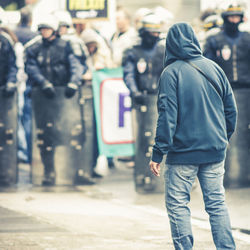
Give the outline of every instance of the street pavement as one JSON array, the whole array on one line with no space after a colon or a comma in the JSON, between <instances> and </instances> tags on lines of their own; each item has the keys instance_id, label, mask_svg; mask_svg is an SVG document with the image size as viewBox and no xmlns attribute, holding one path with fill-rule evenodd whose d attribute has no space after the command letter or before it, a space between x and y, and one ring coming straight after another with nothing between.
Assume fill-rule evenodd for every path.
<instances>
[{"instance_id":1,"label":"street pavement","mask_svg":"<svg viewBox=\"0 0 250 250\"><path fill-rule=\"evenodd\" d=\"M30 185L26 165L21 166L21 177L17 188L0 189L0 250L81 250L85 249L106 250L163 250L174 249L172 243L168 220L164 205L164 194L139 194L135 192L133 180L133 169L127 168L125 163L116 162L116 168L111 170L107 176L99 180L95 186L80 186L72 187L63 186L46 188ZM238 250L250 250L250 188L226 190L226 198L231 217L233 230ZM209 229L208 217L205 212L199 187L198 186L192 191L190 207L192 214L192 223L195 242L194 249L199 250L206 250L215 249Z\"/></svg>"}]
</instances>

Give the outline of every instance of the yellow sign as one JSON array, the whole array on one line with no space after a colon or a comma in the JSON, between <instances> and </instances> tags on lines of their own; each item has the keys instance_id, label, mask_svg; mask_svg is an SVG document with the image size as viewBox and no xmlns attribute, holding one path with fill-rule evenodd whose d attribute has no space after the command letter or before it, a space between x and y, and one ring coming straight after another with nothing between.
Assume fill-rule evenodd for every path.
<instances>
[{"instance_id":1,"label":"yellow sign","mask_svg":"<svg viewBox=\"0 0 250 250\"><path fill-rule=\"evenodd\" d=\"M70 0L69 3L69 10L101 10L105 9L105 0Z\"/></svg>"},{"instance_id":2,"label":"yellow sign","mask_svg":"<svg viewBox=\"0 0 250 250\"><path fill-rule=\"evenodd\" d=\"M67 11L69 11L74 21L81 22L87 20L107 20L109 11L108 10L109 4L109 0L66 0L66 7Z\"/></svg>"}]
</instances>

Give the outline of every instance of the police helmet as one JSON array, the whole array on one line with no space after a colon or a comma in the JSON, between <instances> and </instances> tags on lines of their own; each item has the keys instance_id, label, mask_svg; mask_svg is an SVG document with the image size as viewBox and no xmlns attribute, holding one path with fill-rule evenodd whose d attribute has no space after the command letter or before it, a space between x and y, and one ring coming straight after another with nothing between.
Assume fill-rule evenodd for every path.
<instances>
[{"instance_id":1,"label":"police helmet","mask_svg":"<svg viewBox=\"0 0 250 250\"><path fill-rule=\"evenodd\" d=\"M229 16L241 16L242 19L244 15L244 11L242 7L242 6L234 4L230 4L232 5L229 5L227 9L223 12L222 13L221 15L224 20Z\"/></svg>"},{"instance_id":2,"label":"police helmet","mask_svg":"<svg viewBox=\"0 0 250 250\"><path fill-rule=\"evenodd\" d=\"M205 18L203 26L204 30L208 31L209 30L216 27L221 27L223 23L223 22L222 18L218 15L214 14L216 15L211 15L206 18Z\"/></svg>"},{"instance_id":3,"label":"police helmet","mask_svg":"<svg viewBox=\"0 0 250 250\"><path fill-rule=\"evenodd\" d=\"M148 14L143 17L141 21L141 28L139 30L140 33L145 32L156 32L161 33L162 31L162 23L160 18L154 14Z\"/></svg>"},{"instance_id":4,"label":"police helmet","mask_svg":"<svg viewBox=\"0 0 250 250\"><path fill-rule=\"evenodd\" d=\"M146 8L140 8L135 12L134 19L135 25L137 30L139 30L140 29L142 24L141 21L142 20L144 16L151 14L153 12L150 9Z\"/></svg>"},{"instance_id":5,"label":"police helmet","mask_svg":"<svg viewBox=\"0 0 250 250\"><path fill-rule=\"evenodd\" d=\"M57 18L59 23L59 27L64 26L68 27L69 29L72 26L73 22L72 23L72 18L69 12L67 11L62 10L58 10L53 13L56 18Z\"/></svg>"},{"instance_id":6,"label":"police helmet","mask_svg":"<svg viewBox=\"0 0 250 250\"><path fill-rule=\"evenodd\" d=\"M55 31L57 31L59 26L59 23L57 19L54 15L50 14L49 15L43 16L42 21L41 19L38 25L38 31L39 31L43 28L47 28L51 29Z\"/></svg>"}]
</instances>

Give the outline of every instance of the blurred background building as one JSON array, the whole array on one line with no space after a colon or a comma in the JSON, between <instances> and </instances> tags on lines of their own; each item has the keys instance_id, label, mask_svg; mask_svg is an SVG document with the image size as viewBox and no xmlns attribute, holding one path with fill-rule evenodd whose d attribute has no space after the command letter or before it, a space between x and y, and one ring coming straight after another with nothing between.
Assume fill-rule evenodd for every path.
<instances>
[{"instance_id":1,"label":"blurred background building","mask_svg":"<svg viewBox=\"0 0 250 250\"><path fill-rule=\"evenodd\" d=\"M168 0L146 0L138 2L131 0L118 0L117 3L125 6L133 13L138 9L142 7L146 7L152 9L156 7L157 6L161 6L173 13L175 21L190 21L195 17L199 15L200 9L200 0L174 0L176 1Z\"/></svg>"},{"instance_id":2,"label":"blurred background building","mask_svg":"<svg viewBox=\"0 0 250 250\"><path fill-rule=\"evenodd\" d=\"M115 1L113 0L109 0L114 2L118 5L124 5L129 10L132 15L136 12L136 10L142 7L153 8L156 6L161 6L167 9L174 14L177 21L183 20L187 21L191 20L199 14L200 10L200 0L178 0L174 1L170 0L146 0L142 1L124 0L119 0ZM1 6L9 10L13 10L18 9L22 7L26 4L32 4L38 2L48 2L45 0L1 0ZM50 2L49 7L52 8L56 5L60 7L64 5L65 1L63 0L54 0Z\"/></svg>"},{"instance_id":3,"label":"blurred background building","mask_svg":"<svg viewBox=\"0 0 250 250\"><path fill-rule=\"evenodd\" d=\"M133 17L137 10L141 8L155 9L156 8L163 8L169 11L169 15L163 14L167 18L171 19L171 21L170 26L172 22L186 21L188 22L197 23L195 20L199 19L200 13L204 10L209 8L216 9L220 12L220 10L226 8L230 0L209 0L211 1L203 0L145 0L141 1L127 0L109 0L109 5L110 7L109 12L110 22L113 23L115 19L114 15L115 11L115 6L124 6L129 12ZM1 0L0 6L4 9L12 12L21 8L26 5L35 6L39 9L38 13L46 12L50 11L52 12L59 9L65 9L66 4L66 0L5 0ZM245 16L248 17L249 15L249 1L245 0L234 1L246 7L245 8ZM15 14L9 13L10 19L16 19ZM10 21L15 23L15 20ZM159 9L160 14L161 9Z\"/></svg>"}]
</instances>

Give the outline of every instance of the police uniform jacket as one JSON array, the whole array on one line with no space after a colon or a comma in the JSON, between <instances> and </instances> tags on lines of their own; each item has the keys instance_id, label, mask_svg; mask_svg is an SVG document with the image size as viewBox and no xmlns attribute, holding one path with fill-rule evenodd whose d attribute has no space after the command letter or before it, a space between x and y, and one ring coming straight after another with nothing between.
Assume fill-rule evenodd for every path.
<instances>
[{"instance_id":1,"label":"police uniform jacket","mask_svg":"<svg viewBox=\"0 0 250 250\"><path fill-rule=\"evenodd\" d=\"M78 60L74 55L71 47L69 42L62 39L58 37L51 41L44 40L40 37L35 38L26 45L25 54L26 57L25 62L25 70L28 75L28 84L32 86L41 86L45 81L49 81L55 86L66 86L70 82L78 84L80 83L81 77L83 71L82 66Z\"/></svg>"},{"instance_id":2,"label":"police uniform jacket","mask_svg":"<svg viewBox=\"0 0 250 250\"><path fill-rule=\"evenodd\" d=\"M250 87L250 34L247 32L239 32L237 37L233 38L229 37L224 31L222 31L216 35L208 37L204 49L203 55L219 64L226 74L233 88L242 87Z\"/></svg>"},{"instance_id":3,"label":"police uniform jacket","mask_svg":"<svg viewBox=\"0 0 250 250\"><path fill-rule=\"evenodd\" d=\"M17 69L16 62L16 58L11 39L6 33L2 32L0 32L0 86L5 85L9 82L14 83L16 83L17 79L16 80Z\"/></svg>"},{"instance_id":4,"label":"police uniform jacket","mask_svg":"<svg viewBox=\"0 0 250 250\"><path fill-rule=\"evenodd\" d=\"M125 51L123 58L122 67L123 65L124 79L125 83L129 89L132 93L137 91L149 93L150 94L157 93L158 89L158 81L163 68L164 50L164 46L159 42L151 49L144 48L140 45L137 45Z\"/></svg>"}]
</instances>

